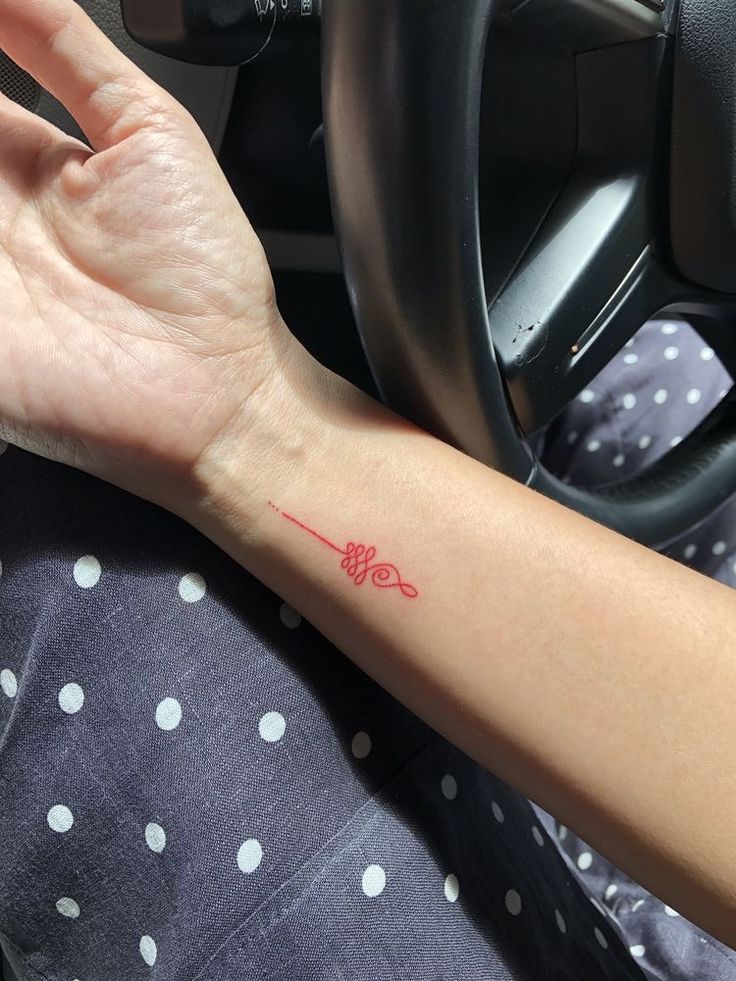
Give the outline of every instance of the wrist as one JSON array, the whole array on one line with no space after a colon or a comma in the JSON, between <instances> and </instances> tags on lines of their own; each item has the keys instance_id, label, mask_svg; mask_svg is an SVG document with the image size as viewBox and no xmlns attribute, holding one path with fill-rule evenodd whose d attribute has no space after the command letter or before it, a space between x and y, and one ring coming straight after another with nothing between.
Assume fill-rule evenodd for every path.
<instances>
[{"instance_id":1,"label":"wrist","mask_svg":"<svg viewBox=\"0 0 736 981\"><path fill-rule=\"evenodd\" d=\"M340 452L338 445L351 419L376 402L320 364L290 334L280 353L278 365L257 389L249 393L241 409L207 446L198 459L184 493L171 509L223 547L237 539L239 553L262 549L267 546L268 501L278 496L283 498L296 492L296 487L309 485L309 475L335 464L325 457Z\"/></svg>"}]
</instances>

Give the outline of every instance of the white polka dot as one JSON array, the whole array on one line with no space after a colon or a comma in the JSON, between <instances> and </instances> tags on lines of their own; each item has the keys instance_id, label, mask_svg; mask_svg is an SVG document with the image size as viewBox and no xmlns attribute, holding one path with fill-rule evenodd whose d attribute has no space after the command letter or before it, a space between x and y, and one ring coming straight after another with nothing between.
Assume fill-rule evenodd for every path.
<instances>
[{"instance_id":1,"label":"white polka dot","mask_svg":"<svg viewBox=\"0 0 736 981\"><path fill-rule=\"evenodd\" d=\"M4 694L9 698L13 698L16 696L18 687L16 677L13 671L6 668L0 671L0 686Z\"/></svg>"},{"instance_id":2,"label":"white polka dot","mask_svg":"<svg viewBox=\"0 0 736 981\"><path fill-rule=\"evenodd\" d=\"M638 362L638 355L634 353L627 353L623 358L624 363L630 365L634 364Z\"/></svg>"},{"instance_id":3,"label":"white polka dot","mask_svg":"<svg viewBox=\"0 0 736 981\"><path fill-rule=\"evenodd\" d=\"M724 389L719 392L718 397L720 401L722 399L727 395L728 391L727 389Z\"/></svg>"},{"instance_id":4,"label":"white polka dot","mask_svg":"<svg viewBox=\"0 0 736 981\"><path fill-rule=\"evenodd\" d=\"M613 883L608 885L605 891L605 899L610 900L617 891L617 885Z\"/></svg>"},{"instance_id":5,"label":"white polka dot","mask_svg":"<svg viewBox=\"0 0 736 981\"><path fill-rule=\"evenodd\" d=\"M277 742L283 737L286 727L286 722L282 714L276 711L272 711L263 715L259 722L259 732L261 736L265 741L270 743Z\"/></svg>"},{"instance_id":6,"label":"white polka dot","mask_svg":"<svg viewBox=\"0 0 736 981\"><path fill-rule=\"evenodd\" d=\"M645 953L645 946L641 944L630 946L629 950L632 956L637 957L643 957Z\"/></svg>"},{"instance_id":7,"label":"white polka dot","mask_svg":"<svg viewBox=\"0 0 736 981\"><path fill-rule=\"evenodd\" d=\"M73 573L74 579L78 586L84 589L88 589L97 585L101 576L101 566L97 558L91 555L87 555L78 559L74 566Z\"/></svg>"},{"instance_id":8,"label":"white polka dot","mask_svg":"<svg viewBox=\"0 0 736 981\"><path fill-rule=\"evenodd\" d=\"M666 914L671 917L679 917L680 915L678 911L671 907L665 904L664 909Z\"/></svg>"},{"instance_id":9,"label":"white polka dot","mask_svg":"<svg viewBox=\"0 0 736 981\"><path fill-rule=\"evenodd\" d=\"M457 795L458 787L456 779L450 774L445 774L441 780L441 791L444 797L449 800L453 800Z\"/></svg>"},{"instance_id":10,"label":"white polka dot","mask_svg":"<svg viewBox=\"0 0 736 981\"><path fill-rule=\"evenodd\" d=\"M623 408L627 410L632 410L635 406L637 401L636 396L632 393L626 393L623 397L622 402Z\"/></svg>"},{"instance_id":11,"label":"white polka dot","mask_svg":"<svg viewBox=\"0 0 736 981\"><path fill-rule=\"evenodd\" d=\"M679 349L675 346L668 346L664 351L664 358L671 361L676 359L679 354Z\"/></svg>"},{"instance_id":12,"label":"white polka dot","mask_svg":"<svg viewBox=\"0 0 736 981\"><path fill-rule=\"evenodd\" d=\"M642 899L638 899L632 906L632 912L634 912L643 905L645 901Z\"/></svg>"},{"instance_id":13,"label":"white polka dot","mask_svg":"<svg viewBox=\"0 0 736 981\"><path fill-rule=\"evenodd\" d=\"M146 825L144 835L147 846L150 850L158 854L162 853L166 845L166 834L162 826L155 822L151 822Z\"/></svg>"},{"instance_id":14,"label":"white polka dot","mask_svg":"<svg viewBox=\"0 0 736 981\"><path fill-rule=\"evenodd\" d=\"M605 949L608 948L608 943L605 936L599 928L595 926L594 933L595 937L601 947Z\"/></svg>"},{"instance_id":15,"label":"white polka dot","mask_svg":"<svg viewBox=\"0 0 736 981\"><path fill-rule=\"evenodd\" d=\"M372 747L372 741L370 735L364 731L359 731L353 737L351 745L351 750L354 757L358 759L364 759L370 754Z\"/></svg>"},{"instance_id":16,"label":"white polka dot","mask_svg":"<svg viewBox=\"0 0 736 981\"><path fill-rule=\"evenodd\" d=\"M586 870L591 867L593 859L592 853L585 851L578 856L577 860L577 864L578 868L582 870Z\"/></svg>"},{"instance_id":17,"label":"white polka dot","mask_svg":"<svg viewBox=\"0 0 736 981\"><path fill-rule=\"evenodd\" d=\"M301 614L288 604L286 603L282 603L279 614L282 624L289 629L296 629L301 623L302 619Z\"/></svg>"},{"instance_id":18,"label":"white polka dot","mask_svg":"<svg viewBox=\"0 0 736 981\"><path fill-rule=\"evenodd\" d=\"M69 897L62 897L56 901L56 910L63 916L73 919L80 917L80 908L77 902L73 899Z\"/></svg>"},{"instance_id":19,"label":"white polka dot","mask_svg":"<svg viewBox=\"0 0 736 981\"><path fill-rule=\"evenodd\" d=\"M491 805L491 809L494 817L498 823L503 823L505 819L504 814L499 804L494 800Z\"/></svg>"},{"instance_id":20,"label":"white polka dot","mask_svg":"<svg viewBox=\"0 0 736 981\"><path fill-rule=\"evenodd\" d=\"M81 687L75 683L68 683L61 688L58 697L58 702L61 709L68 714L74 714L82 708L85 696Z\"/></svg>"},{"instance_id":21,"label":"white polka dot","mask_svg":"<svg viewBox=\"0 0 736 981\"><path fill-rule=\"evenodd\" d=\"M579 437L578 431L571 430L567 435L566 440L569 445L571 445L575 443Z\"/></svg>"},{"instance_id":22,"label":"white polka dot","mask_svg":"<svg viewBox=\"0 0 736 981\"><path fill-rule=\"evenodd\" d=\"M259 841L255 839L248 839L240 846L237 857L237 863L240 870L245 873L249 874L256 870L261 863L263 855L262 847Z\"/></svg>"},{"instance_id":23,"label":"white polka dot","mask_svg":"<svg viewBox=\"0 0 736 981\"><path fill-rule=\"evenodd\" d=\"M566 925L565 920L559 909L555 909L555 918L556 924L561 933L565 934L566 930Z\"/></svg>"},{"instance_id":24,"label":"white polka dot","mask_svg":"<svg viewBox=\"0 0 736 981\"><path fill-rule=\"evenodd\" d=\"M47 814L47 822L52 831L59 833L64 833L70 830L74 823L74 818L70 809L64 805L59 804L51 807Z\"/></svg>"},{"instance_id":25,"label":"white polka dot","mask_svg":"<svg viewBox=\"0 0 736 981\"><path fill-rule=\"evenodd\" d=\"M557 831L558 839L562 841L567 837L568 832L568 828L563 824L559 824Z\"/></svg>"},{"instance_id":26,"label":"white polka dot","mask_svg":"<svg viewBox=\"0 0 736 981\"><path fill-rule=\"evenodd\" d=\"M638 444L639 448L643 450L648 448L651 444L652 440L651 436L647 434L643 434L638 440Z\"/></svg>"},{"instance_id":27,"label":"white polka dot","mask_svg":"<svg viewBox=\"0 0 736 981\"><path fill-rule=\"evenodd\" d=\"M692 559L695 555L697 551L697 545L694 543L690 543L684 548L683 553L684 557L688 560Z\"/></svg>"},{"instance_id":28,"label":"white polka dot","mask_svg":"<svg viewBox=\"0 0 736 981\"><path fill-rule=\"evenodd\" d=\"M596 439L590 439L586 445L586 449L590 452L595 452L600 449L601 445L600 440Z\"/></svg>"},{"instance_id":29,"label":"white polka dot","mask_svg":"<svg viewBox=\"0 0 736 981\"><path fill-rule=\"evenodd\" d=\"M687 392L686 399L689 404L693 405L700 401L702 396L702 392L697 388L693 388Z\"/></svg>"},{"instance_id":30,"label":"white polka dot","mask_svg":"<svg viewBox=\"0 0 736 981\"><path fill-rule=\"evenodd\" d=\"M671 335L677 332L678 328L677 325L670 323L666 323L661 327L661 332L666 335Z\"/></svg>"},{"instance_id":31,"label":"white polka dot","mask_svg":"<svg viewBox=\"0 0 736 981\"><path fill-rule=\"evenodd\" d=\"M187 603L194 603L199 601L206 595L206 583L203 577L197 573L190 572L181 577L178 586L178 592L181 599Z\"/></svg>"},{"instance_id":32,"label":"white polka dot","mask_svg":"<svg viewBox=\"0 0 736 981\"><path fill-rule=\"evenodd\" d=\"M380 865L372 864L365 869L362 875L362 889L365 895L372 898L381 894L385 888L386 882L386 874L384 870Z\"/></svg>"},{"instance_id":33,"label":"white polka dot","mask_svg":"<svg viewBox=\"0 0 736 981\"><path fill-rule=\"evenodd\" d=\"M714 556L719 556L725 553L727 547L725 542L721 540L716 542L712 547L712 552Z\"/></svg>"},{"instance_id":34,"label":"white polka dot","mask_svg":"<svg viewBox=\"0 0 736 981\"><path fill-rule=\"evenodd\" d=\"M613 459L613 466L618 468L624 464L625 460L625 455L622 453L618 453Z\"/></svg>"},{"instance_id":35,"label":"white polka dot","mask_svg":"<svg viewBox=\"0 0 736 981\"><path fill-rule=\"evenodd\" d=\"M631 348L634 344L636 339L632 337L625 343L624 347L627 348Z\"/></svg>"},{"instance_id":36,"label":"white polka dot","mask_svg":"<svg viewBox=\"0 0 736 981\"><path fill-rule=\"evenodd\" d=\"M673 448L677 446L678 444L682 442L682 436L677 435L672 438L670 442L670 446Z\"/></svg>"},{"instance_id":37,"label":"white polka dot","mask_svg":"<svg viewBox=\"0 0 736 981\"><path fill-rule=\"evenodd\" d=\"M448 902L453 903L459 898L459 883L457 877L453 874L449 874L446 878L444 884L444 895Z\"/></svg>"},{"instance_id":38,"label":"white polka dot","mask_svg":"<svg viewBox=\"0 0 736 981\"><path fill-rule=\"evenodd\" d=\"M595 393L589 389L585 389L579 394L578 398L581 402L586 403L592 403L595 399Z\"/></svg>"},{"instance_id":39,"label":"white polka dot","mask_svg":"<svg viewBox=\"0 0 736 981\"><path fill-rule=\"evenodd\" d=\"M706 347L702 348L700 352L700 358L704 361L710 361L714 358L715 354L714 350L710 347Z\"/></svg>"},{"instance_id":40,"label":"white polka dot","mask_svg":"<svg viewBox=\"0 0 736 981\"><path fill-rule=\"evenodd\" d=\"M505 904L509 913L513 915L519 915L522 907L521 897L517 891L513 889L509 889L506 893L505 898Z\"/></svg>"},{"instance_id":41,"label":"white polka dot","mask_svg":"<svg viewBox=\"0 0 736 981\"><path fill-rule=\"evenodd\" d=\"M148 966L152 966L155 964L157 957L157 947L153 938L147 934L141 937L139 944L139 949L141 957Z\"/></svg>"},{"instance_id":42,"label":"white polka dot","mask_svg":"<svg viewBox=\"0 0 736 981\"><path fill-rule=\"evenodd\" d=\"M158 704L155 715L157 725L164 731L170 731L176 728L180 723L182 716L182 709L180 703L175 698L167 697Z\"/></svg>"},{"instance_id":43,"label":"white polka dot","mask_svg":"<svg viewBox=\"0 0 736 981\"><path fill-rule=\"evenodd\" d=\"M665 403L668 397L668 393L666 389L661 388L656 391L654 395L654 402L660 405Z\"/></svg>"},{"instance_id":44,"label":"white polka dot","mask_svg":"<svg viewBox=\"0 0 736 981\"><path fill-rule=\"evenodd\" d=\"M544 844L544 838L539 828L535 825L533 825L531 831L533 837L536 844L542 847Z\"/></svg>"}]
</instances>

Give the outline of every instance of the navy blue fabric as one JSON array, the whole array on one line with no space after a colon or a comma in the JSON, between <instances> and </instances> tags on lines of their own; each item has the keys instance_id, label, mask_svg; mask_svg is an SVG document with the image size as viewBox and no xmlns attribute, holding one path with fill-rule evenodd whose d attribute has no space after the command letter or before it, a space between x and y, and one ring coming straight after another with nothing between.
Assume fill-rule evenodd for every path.
<instances>
[{"instance_id":1,"label":"navy blue fabric","mask_svg":"<svg viewBox=\"0 0 736 981\"><path fill-rule=\"evenodd\" d=\"M641 981L642 978L736 979L736 956L623 875L570 831L438 736L359 671L295 611L174 516L80 473L11 448L0 455L0 938L20 977L47 981L363 981L363 979ZM593 412L549 431L550 460L564 472L603 449L602 427L611 423ZM603 384L576 412L605 402Z\"/></svg>"}]
</instances>

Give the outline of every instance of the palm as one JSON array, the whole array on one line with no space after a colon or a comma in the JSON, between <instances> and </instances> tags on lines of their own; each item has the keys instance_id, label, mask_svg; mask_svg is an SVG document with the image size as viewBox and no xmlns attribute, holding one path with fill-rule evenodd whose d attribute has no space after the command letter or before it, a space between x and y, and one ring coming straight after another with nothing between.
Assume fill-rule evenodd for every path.
<instances>
[{"instance_id":1,"label":"palm","mask_svg":"<svg viewBox=\"0 0 736 981\"><path fill-rule=\"evenodd\" d=\"M104 135L89 134L102 148L95 154L8 103L2 105L0 156L0 349L4 366L0 387L0 436L54 458L80 466L125 486L132 459L173 470L188 467L238 408L245 388L258 386L270 369L267 338L276 325L271 280L260 245L238 207L200 131L184 111L173 102L159 106L164 93L136 78L143 104L139 122L111 117ZM26 11L36 0L0 0L0 13ZM36 18L49 17L48 10L68 8L67 0L45 0L36 6Z\"/></svg>"}]
</instances>

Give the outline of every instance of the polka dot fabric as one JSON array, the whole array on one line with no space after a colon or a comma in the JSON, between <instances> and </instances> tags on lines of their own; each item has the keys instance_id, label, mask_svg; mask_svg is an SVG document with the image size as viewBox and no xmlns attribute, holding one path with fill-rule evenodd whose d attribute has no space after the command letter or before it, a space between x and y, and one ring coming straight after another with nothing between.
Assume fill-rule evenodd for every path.
<instances>
[{"instance_id":1,"label":"polka dot fabric","mask_svg":"<svg viewBox=\"0 0 736 981\"><path fill-rule=\"evenodd\" d=\"M548 815L428 729L335 650L302 617L178 519L85 475L8 448L0 458L0 740L0 941L19 977L52 981L266 981L482 979L486 981L633 981L644 978L736 979L731 954L630 880ZM572 453L565 465L578 479L586 455L611 462L645 434L633 424L636 407L623 409L630 438L611 443L598 420L600 388L564 429L549 437ZM712 394L706 382L692 379L683 392L688 411L700 412ZM728 561L730 541L719 529L725 550L709 554L720 565ZM680 336L678 357L659 361L681 368L687 359ZM719 365L696 352L698 368L711 372ZM642 402L642 385L626 378L628 392ZM663 444L652 423L650 455ZM653 392L664 385L673 400L674 381L657 380ZM691 405L686 393L697 385L703 396ZM625 370L642 370L642 355ZM696 563L706 550L699 538Z\"/></svg>"},{"instance_id":2,"label":"polka dot fabric","mask_svg":"<svg viewBox=\"0 0 736 981\"><path fill-rule=\"evenodd\" d=\"M609 483L635 474L658 459L690 433L726 395L734 383L714 352L689 325L681 320L656 320L646 323L590 385L536 441L536 448L548 467L565 480L583 486ZM736 586L736 501L731 500L696 531L673 543L667 550L667 555L729 585Z\"/></svg>"}]
</instances>

